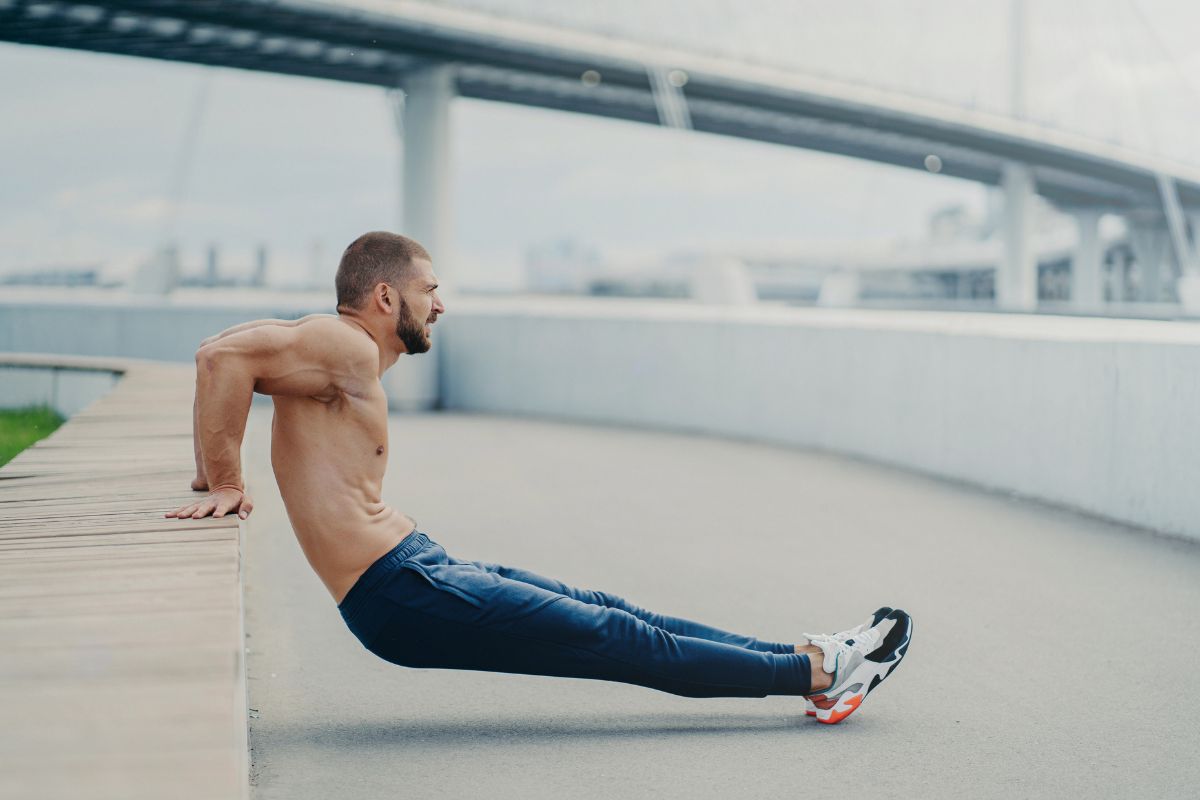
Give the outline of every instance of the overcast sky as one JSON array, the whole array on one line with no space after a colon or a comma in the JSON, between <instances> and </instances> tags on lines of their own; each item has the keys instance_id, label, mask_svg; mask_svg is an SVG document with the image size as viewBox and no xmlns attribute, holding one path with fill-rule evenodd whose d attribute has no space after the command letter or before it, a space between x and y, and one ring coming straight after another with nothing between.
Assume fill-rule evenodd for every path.
<instances>
[{"instance_id":1,"label":"overcast sky","mask_svg":"<svg viewBox=\"0 0 1200 800\"><path fill-rule=\"evenodd\" d=\"M17 45L0 47L0 271L50 265L100 264L119 271L142 260L176 228L187 266L199 266L207 242L219 242L226 260L247 265L256 242L270 245L274 281L285 282L306 269L317 246L330 273L344 245L365 229L397 229L398 150L389 107L381 90L321 81ZM750 242L821 242L920 237L930 211L956 201L982 207L983 189L957 180L780 147L460 99L454 106L455 275L465 284L505 285L517 279L527 247L570 236L613 257ZM1008 103L1006 55L1008 2L945 1L828 3L623 0L601 4L510 0L455 0L443 4L625 35L685 48L707 43L711 52L1001 111ZM1198 163L1192 142L1200 115L1199 3L1122 0L1084 2L1030 2L1029 115L1050 124ZM184 164L186 179L174 226L172 197ZM186 133L199 106L205 109L191 139Z\"/></svg>"}]
</instances>

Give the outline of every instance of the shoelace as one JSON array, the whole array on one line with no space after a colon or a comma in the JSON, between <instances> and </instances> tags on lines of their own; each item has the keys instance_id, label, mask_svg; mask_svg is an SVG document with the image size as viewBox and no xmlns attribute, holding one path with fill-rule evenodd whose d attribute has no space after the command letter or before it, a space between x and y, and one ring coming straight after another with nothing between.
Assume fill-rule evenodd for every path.
<instances>
[{"instance_id":1,"label":"shoelace","mask_svg":"<svg viewBox=\"0 0 1200 800\"><path fill-rule=\"evenodd\" d=\"M859 650L864 653L868 653L876 647L881 637L878 633L871 630L861 631L847 631L835 634L802 634L813 644L819 647L824 654L823 669L827 672L835 675L836 683L836 670L840 654L848 654L854 650Z\"/></svg>"},{"instance_id":2,"label":"shoelace","mask_svg":"<svg viewBox=\"0 0 1200 800\"><path fill-rule=\"evenodd\" d=\"M814 633L801 633L812 644L817 645L825 655L824 660L824 669L828 672L834 671L829 662L832 643L843 643L855 637L866 628L862 624L850 629L832 634ZM831 646L822 646L822 642ZM833 659L836 665L836 654Z\"/></svg>"},{"instance_id":3,"label":"shoelace","mask_svg":"<svg viewBox=\"0 0 1200 800\"><path fill-rule=\"evenodd\" d=\"M821 633L802 633L803 636L811 641L819 639L830 639L840 641L844 641L854 638L865 630L865 627L860 625L848 630L831 634Z\"/></svg>"},{"instance_id":4,"label":"shoelace","mask_svg":"<svg viewBox=\"0 0 1200 800\"><path fill-rule=\"evenodd\" d=\"M836 683L836 668L840 654L850 652L851 646L846 644L844 639L835 634L803 634L809 639L810 643L819 647L823 654L823 668L825 672L835 675Z\"/></svg>"}]
</instances>

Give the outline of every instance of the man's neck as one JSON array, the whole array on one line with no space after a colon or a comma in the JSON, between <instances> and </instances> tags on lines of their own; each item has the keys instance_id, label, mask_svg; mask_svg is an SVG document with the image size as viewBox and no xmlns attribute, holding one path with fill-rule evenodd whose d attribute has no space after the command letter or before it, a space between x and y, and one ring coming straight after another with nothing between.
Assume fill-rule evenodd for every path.
<instances>
[{"instance_id":1,"label":"man's neck","mask_svg":"<svg viewBox=\"0 0 1200 800\"><path fill-rule=\"evenodd\" d=\"M338 309L339 318L352 326L364 332L375 344L379 352L379 376L381 377L386 370L395 364L402 352L399 348L390 346L384 343L388 340L385 335L375 330L357 315Z\"/></svg>"}]
</instances>

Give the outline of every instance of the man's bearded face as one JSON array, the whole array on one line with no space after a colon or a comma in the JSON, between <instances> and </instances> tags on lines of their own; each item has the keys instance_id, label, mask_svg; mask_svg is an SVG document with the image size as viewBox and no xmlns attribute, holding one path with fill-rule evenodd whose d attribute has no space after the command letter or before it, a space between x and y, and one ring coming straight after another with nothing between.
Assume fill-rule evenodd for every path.
<instances>
[{"instance_id":1,"label":"man's bearded face","mask_svg":"<svg viewBox=\"0 0 1200 800\"><path fill-rule=\"evenodd\" d=\"M397 317L396 334L409 354L424 353L431 349L432 343L426 332L426 324L432 321L428 319L416 320L410 307L401 296Z\"/></svg>"}]
</instances>

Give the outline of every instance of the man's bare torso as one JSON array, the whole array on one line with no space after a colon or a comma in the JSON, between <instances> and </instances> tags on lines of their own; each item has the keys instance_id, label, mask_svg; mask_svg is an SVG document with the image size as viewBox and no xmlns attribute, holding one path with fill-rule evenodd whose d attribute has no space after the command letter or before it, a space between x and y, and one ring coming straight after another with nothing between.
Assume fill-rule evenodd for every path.
<instances>
[{"instance_id":1,"label":"man's bare torso","mask_svg":"<svg viewBox=\"0 0 1200 800\"><path fill-rule=\"evenodd\" d=\"M361 394L338 389L317 397L274 396L271 455L273 469L294 531L309 563L339 603L365 569L416 528L412 519L382 502L381 489L389 452L387 437L387 400L377 375L361 382Z\"/></svg>"}]
</instances>

